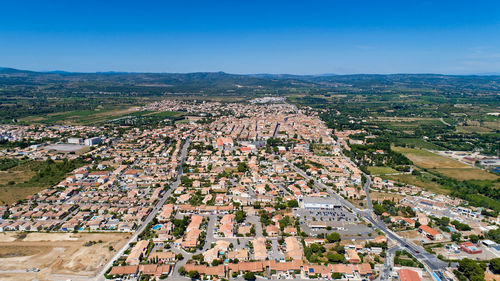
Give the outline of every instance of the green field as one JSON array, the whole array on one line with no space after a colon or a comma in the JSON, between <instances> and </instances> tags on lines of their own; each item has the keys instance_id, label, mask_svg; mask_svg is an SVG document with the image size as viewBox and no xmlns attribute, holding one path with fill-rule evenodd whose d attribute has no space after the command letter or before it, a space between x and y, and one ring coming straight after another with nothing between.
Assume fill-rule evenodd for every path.
<instances>
[{"instance_id":1,"label":"green field","mask_svg":"<svg viewBox=\"0 0 500 281\"><path fill-rule=\"evenodd\" d=\"M458 126L456 130L457 132L462 133L472 133L485 134L495 132L491 129L486 127L478 126Z\"/></svg>"},{"instance_id":2,"label":"green field","mask_svg":"<svg viewBox=\"0 0 500 281\"><path fill-rule=\"evenodd\" d=\"M116 119L122 118L127 116L138 117L148 116L158 118L174 118L182 116L183 113L179 112L166 111L162 112L146 111L138 111L134 108L130 107L118 107L116 108L112 108L97 110L83 110L64 112L46 115L44 116L32 116L21 119L22 122L32 124L60 124L83 125L88 125L97 124Z\"/></svg>"},{"instance_id":3,"label":"green field","mask_svg":"<svg viewBox=\"0 0 500 281\"><path fill-rule=\"evenodd\" d=\"M389 120L380 120L374 121L374 123L385 128L397 131L402 130L413 130L418 128L422 126L426 126L445 127L445 125L439 119L425 118L408 118L408 121L404 118L394 119L396 120L391 120L387 118Z\"/></svg>"},{"instance_id":4,"label":"green field","mask_svg":"<svg viewBox=\"0 0 500 281\"><path fill-rule=\"evenodd\" d=\"M433 150L445 150L444 148L435 144L431 143L419 138L399 138L393 143L397 146L404 146Z\"/></svg>"},{"instance_id":5,"label":"green field","mask_svg":"<svg viewBox=\"0 0 500 281\"><path fill-rule=\"evenodd\" d=\"M428 169L431 171L436 172L442 175L459 180L470 180L474 179L483 180L495 180L499 177L482 169L477 168L447 157L433 153L427 150L419 149L397 147L393 147L393 150L402 153L407 157L418 167Z\"/></svg>"},{"instance_id":6,"label":"green field","mask_svg":"<svg viewBox=\"0 0 500 281\"><path fill-rule=\"evenodd\" d=\"M381 175L397 173L399 172L390 167L380 166L369 166L367 168L371 175Z\"/></svg>"},{"instance_id":7,"label":"green field","mask_svg":"<svg viewBox=\"0 0 500 281\"><path fill-rule=\"evenodd\" d=\"M129 107L114 107L110 108L91 110L79 110L63 112L54 113L46 115L40 115L30 116L19 120L24 123L33 124L66 124L85 125L97 123L106 121L112 119L127 115L136 112Z\"/></svg>"}]
</instances>

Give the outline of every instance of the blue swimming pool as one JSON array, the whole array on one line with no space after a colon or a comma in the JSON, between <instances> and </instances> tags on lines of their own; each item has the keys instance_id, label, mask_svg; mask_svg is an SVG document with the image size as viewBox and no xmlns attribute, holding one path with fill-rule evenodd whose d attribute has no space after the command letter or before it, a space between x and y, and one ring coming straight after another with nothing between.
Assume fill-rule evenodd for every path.
<instances>
[{"instance_id":1,"label":"blue swimming pool","mask_svg":"<svg viewBox=\"0 0 500 281\"><path fill-rule=\"evenodd\" d=\"M152 230L153 228L153 230L157 230L161 228L163 226L160 224L156 224L158 225L153 226Z\"/></svg>"}]
</instances>

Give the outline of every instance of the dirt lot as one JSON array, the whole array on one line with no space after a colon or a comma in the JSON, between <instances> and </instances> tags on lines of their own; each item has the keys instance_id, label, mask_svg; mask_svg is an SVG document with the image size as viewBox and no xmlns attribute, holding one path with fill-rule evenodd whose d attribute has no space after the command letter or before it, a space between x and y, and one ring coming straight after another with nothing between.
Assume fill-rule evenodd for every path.
<instances>
[{"instance_id":1,"label":"dirt lot","mask_svg":"<svg viewBox=\"0 0 500 281\"><path fill-rule=\"evenodd\" d=\"M393 198L396 202L400 200L406 196L394 193L378 192L370 192L370 196L371 200L391 200L392 202Z\"/></svg>"},{"instance_id":2,"label":"dirt lot","mask_svg":"<svg viewBox=\"0 0 500 281\"><path fill-rule=\"evenodd\" d=\"M431 169L443 175L460 180L470 180L474 179L479 180L497 180L498 176L483 170L475 168L440 168L436 169Z\"/></svg>"},{"instance_id":3,"label":"dirt lot","mask_svg":"<svg viewBox=\"0 0 500 281\"><path fill-rule=\"evenodd\" d=\"M423 239L421 234L416 230L408 230L404 231L401 231L397 232L398 235L411 241L416 244L421 246L422 244L421 240Z\"/></svg>"},{"instance_id":4,"label":"dirt lot","mask_svg":"<svg viewBox=\"0 0 500 281\"><path fill-rule=\"evenodd\" d=\"M459 250L458 254L452 250L449 250L443 247L440 248L433 248L433 249L436 253L437 254L441 254L447 259L460 259L467 258L475 260L477 259L484 260L489 260L497 257L496 256L496 255L488 249L483 247L479 247L483 252L479 254L469 254L463 251Z\"/></svg>"},{"instance_id":5,"label":"dirt lot","mask_svg":"<svg viewBox=\"0 0 500 281\"><path fill-rule=\"evenodd\" d=\"M100 267L104 265L113 254L116 250L110 251L109 247L111 246L115 249L121 248L131 234L117 233L74 234L70 233L30 233L24 238L18 238L16 233L1 233L0 238L0 280L32 280L35 274L38 280L55 280L55 275L64 276L70 276L64 279L84 279L95 275ZM40 273L26 273L25 270L31 268L40 268ZM84 243L94 240L95 244L85 246Z\"/></svg>"}]
</instances>

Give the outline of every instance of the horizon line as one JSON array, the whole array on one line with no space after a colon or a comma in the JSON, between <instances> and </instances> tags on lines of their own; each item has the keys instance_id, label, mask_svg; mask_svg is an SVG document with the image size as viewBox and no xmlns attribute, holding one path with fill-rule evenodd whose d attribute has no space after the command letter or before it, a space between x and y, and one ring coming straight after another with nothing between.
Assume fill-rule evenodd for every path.
<instances>
[{"instance_id":1,"label":"horizon line","mask_svg":"<svg viewBox=\"0 0 500 281\"><path fill-rule=\"evenodd\" d=\"M85 71L52 70L32 70L20 68L0 66L0 70L10 69L12 70L28 72L52 74L62 73L73 74L185 74L208 73L222 73L232 75L241 75L245 76L258 75L262 75L305 76L341 76L364 75L432 75L455 76L500 76L500 72L492 72L476 73L464 74L444 73L422 72L376 73L365 73L361 72L357 73L349 73L343 74L329 73L307 74L279 73L236 73L226 72L221 70L217 71L203 71L181 72L169 72L137 71L118 71L114 70L100 71L92 71L94 72Z\"/></svg>"}]
</instances>

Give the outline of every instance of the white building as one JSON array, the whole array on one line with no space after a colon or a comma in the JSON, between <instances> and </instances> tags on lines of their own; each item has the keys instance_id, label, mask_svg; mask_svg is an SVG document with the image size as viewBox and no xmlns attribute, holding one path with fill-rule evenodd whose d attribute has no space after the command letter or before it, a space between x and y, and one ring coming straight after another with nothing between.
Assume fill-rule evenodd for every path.
<instances>
[{"instance_id":1,"label":"white building","mask_svg":"<svg viewBox=\"0 0 500 281\"><path fill-rule=\"evenodd\" d=\"M83 143L83 139L81 138L77 138L71 137L73 138L68 138L68 143L71 144L81 144Z\"/></svg>"},{"instance_id":2,"label":"white building","mask_svg":"<svg viewBox=\"0 0 500 281\"><path fill-rule=\"evenodd\" d=\"M299 206L303 208L310 209L342 209L342 207L341 203L337 200L333 198L308 197L303 197L305 198L299 199Z\"/></svg>"},{"instance_id":3,"label":"white building","mask_svg":"<svg viewBox=\"0 0 500 281\"><path fill-rule=\"evenodd\" d=\"M101 142L101 138L97 137L95 137L91 138L85 139L85 145L88 146L92 146L97 144Z\"/></svg>"}]
</instances>

